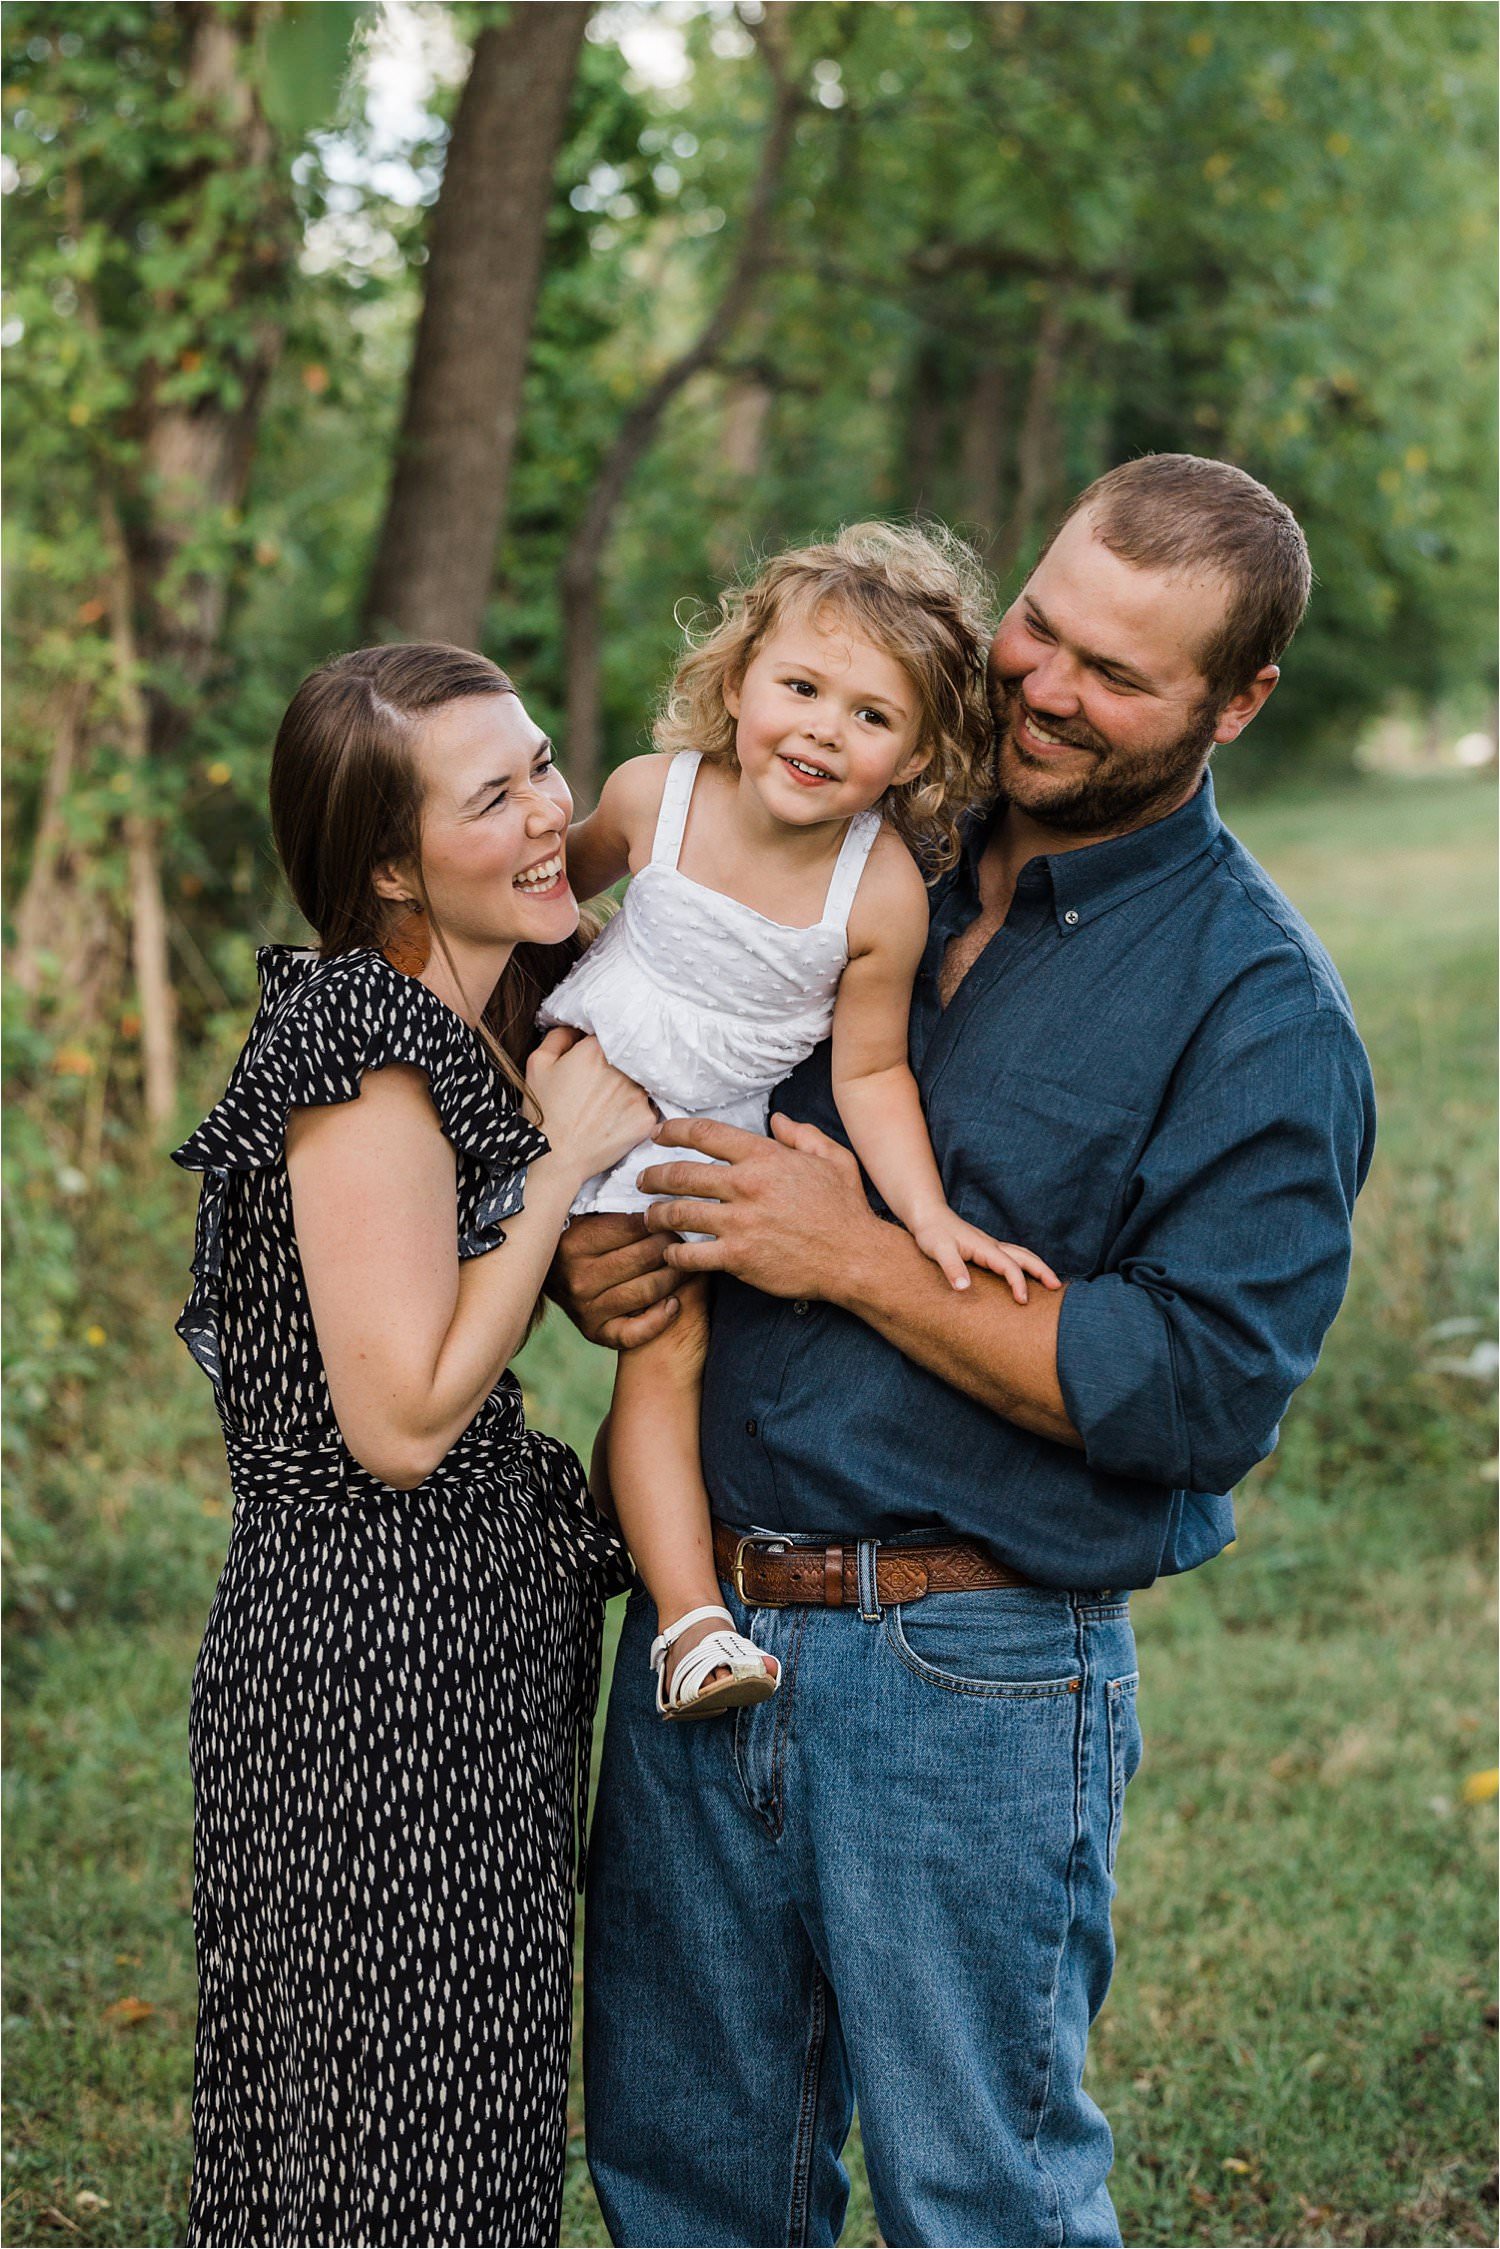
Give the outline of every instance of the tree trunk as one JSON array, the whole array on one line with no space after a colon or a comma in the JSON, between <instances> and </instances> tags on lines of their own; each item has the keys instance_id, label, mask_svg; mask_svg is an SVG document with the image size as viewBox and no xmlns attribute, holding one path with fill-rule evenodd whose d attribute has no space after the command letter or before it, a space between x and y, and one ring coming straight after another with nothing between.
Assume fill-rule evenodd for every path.
<instances>
[{"instance_id":1,"label":"tree trunk","mask_svg":"<svg viewBox=\"0 0 1500 2249\"><path fill-rule=\"evenodd\" d=\"M730 386L725 399L720 450L722 466L729 475L747 482L759 474L762 463L765 429L773 398L771 386L760 375L740 375Z\"/></svg>"},{"instance_id":2,"label":"tree trunk","mask_svg":"<svg viewBox=\"0 0 1500 2249\"><path fill-rule=\"evenodd\" d=\"M1008 369L995 351L979 364L965 405L960 458L959 513L976 530L977 540L986 556L992 555L1001 520L1008 382Z\"/></svg>"},{"instance_id":3,"label":"tree trunk","mask_svg":"<svg viewBox=\"0 0 1500 2249\"><path fill-rule=\"evenodd\" d=\"M248 225L233 237L223 277L234 310L252 317L234 356L237 400L212 395L186 403L148 401L142 441L141 488L146 505L128 510L125 528L136 601L144 629L141 654L157 677L190 692L203 684L218 646L229 590L223 568L178 573L180 558L202 534L205 513L237 510L245 498L268 385L284 344L284 282L296 242L296 218L286 195L273 189L262 201L262 228ZM191 27L186 73L187 90L224 124L232 140L235 168L250 181L265 181L271 173L276 142L244 64L256 31L251 11L219 10L185 0L179 10ZM189 720L181 698L154 684L148 691L148 753L159 758L174 748Z\"/></svg>"},{"instance_id":4,"label":"tree trunk","mask_svg":"<svg viewBox=\"0 0 1500 2249\"><path fill-rule=\"evenodd\" d=\"M69 682L60 699L28 873L15 918L16 939L9 968L18 989L34 998L42 985L42 956L56 952L65 930L66 870L66 807L79 757L83 721L89 698L88 681L79 678ZM65 977L68 965L59 963Z\"/></svg>"},{"instance_id":5,"label":"tree trunk","mask_svg":"<svg viewBox=\"0 0 1500 2249\"><path fill-rule=\"evenodd\" d=\"M147 1121L154 1131L168 1123L175 1109L177 1088L177 1005L171 970L156 821L145 812L136 809L125 820L131 954L140 1017L144 1102ZM141 684L141 668L135 633L130 561L114 504L107 492L101 498L107 544L114 557L107 596L122 740L128 763L138 774L149 764L153 749L149 708Z\"/></svg>"},{"instance_id":6,"label":"tree trunk","mask_svg":"<svg viewBox=\"0 0 1500 2249\"><path fill-rule=\"evenodd\" d=\"M907 422L905 451L907 506L913 514L936 508L942 460L946 401L943 379L943 350L936 340L929 339L920 346L913 372Z\"/></svg>"},{"instance_id":7,"label":"tree trunk","mask_svg":"<svg viewBox=\"0 0 1500 2249\"><path fill-rule=\"evenodd\" d=\"M581 521L570 542L560 576L567 675L566 762L574 798L586 809L594 803L603 776L599 649L602 561L614 515L635 467L651 445L666 407L692 377L713 363L748 308L771 253L774 207L802 99L785 62L787 0L769 0L753 30L772 79L772 109L737 255L720 298L694 342L663 370L626 416L604 458Z\"/></svg>"},{"instance_id":8,"label":"tree trunk","mask_svg":"<svg viewBox=\"0 0 1500 2249\"><path fill-rule=\"evenodd\" d=\"M224 130L237 172L262 185L260 204L230 236L219 276L229 305L249 317L233 359L233 385L187 403L159 400L154 370L145 370L137 412L139 460L117 490L110 469L100 470L100 510L117 718L126 761L137 773L160 768L179 749L218 648L229 587L222 564L194 568L191 550L209 521L239 507L245 496L267 386L281 348L284 285L296 239L295 213L284 191L273 184L274 138L244 63L257 29L252 15L184 0L173 13L184 32L183 87ZM177 1091L177 1015L162 881L159 821L139 806L123 820L130 952L140 1018L144 1107L149 1126L157 1130L173 1116ZM97 335L101 322L93 290L79 277L79 316ZM75 169L66 182L70 217L81 234L84 216L81 178Z\"/></svg>"},{"instance_id":9,"label":"tree trunk","mask_svg":"<svg viewBox=\"0 0 1500 2249\"><path fill-rule=\"evenodd\" d=\"M1055 405L1068 331L1068 308L1061 291L1053 291L1045 301L1039 325L1025 407L1016 448L1015 495L1009 518L992 551L992 566L1002 579L1011 572L1032 533L1056 473L1056 428Z\"/></svg>"},{"instance_id":10,"label":"tree trunk","mask_svg":"<svg viewBox=\"0 0 1500 2249\"><path fill-rule=\"evenodd\" d=\"M726 385L718 448L719 462L725 478L733 480L746 495L762 470L766 447L766 435L775 394L771 383L758 368L738 371ZM710 564L719 578L731 577L739 559L744 533L743 511L731 505L714 509L707 542Z\"/></svg>"},{"instance_id":11,"label":"tree trunk","mask_svg":"<svg viewBox=\"0 0 1500 2249\"><path fill-rule=\"evenodd\" d=\"M580 0L531 0L510 10L507 22L481 30L456 117L432 228L425 292L387 510L366 599L365 628L368 635L479 644L503 524L555 164L589 7Z\"/></svg>"}]
</instances>

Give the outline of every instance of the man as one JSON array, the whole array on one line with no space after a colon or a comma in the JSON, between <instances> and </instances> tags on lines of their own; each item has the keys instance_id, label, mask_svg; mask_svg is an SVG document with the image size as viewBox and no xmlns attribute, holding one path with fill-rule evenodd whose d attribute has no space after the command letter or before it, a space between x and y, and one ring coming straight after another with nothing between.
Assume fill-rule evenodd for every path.
<instances>
[{"instance_id":1,"label":"man","mask_svg":"<svg viewBox=\"0 0 1500 2249\"><path fill-rule=\"evenodd\" d=\"M911 1050L945 1187L963 1216L1042 1253L1068 1283L1020 1305L988 1274L961 1295L869 1201L840 1133L823 1049L780 1089L771 1140L708 1123L666 1125L649 1229L623 1217L576 1224L565 1241L564 1291L587 1334L629 1345L667 1324L678 1272L716 1272L702 1448L735 1623L782 1662L779 1695L734 1721L664 1727L651 1710L648 1605L632 1600L615 1672L593 1851L586 2014L590 2162L611 2233L623 2243L832 2243L847 2193L839 2156L856 2099L880 2231L891 2243L1116 2243L1108 2126L1081 2086L1087 2036L1113 1966L1109 1911L1124 1789L1139 1755L1128 1591L1212 1558L1233 1534L1230 1488L1272 1448L1287 1400L1312 1367L1347 1280L1352 1206L1372 1149L1371 1081L1341 984L1317 940L1217 818L1207 764L1262 708L1309 595L1307 551L1291 512L1240 470L1188 456L1157 456L1112 471L1077 501L996 634L991 660L1000 796L933 897L931 936L913 1000ZM715 1168L670 1162L672 1144L717 1158Z\"/></svg>"}]
</instances>

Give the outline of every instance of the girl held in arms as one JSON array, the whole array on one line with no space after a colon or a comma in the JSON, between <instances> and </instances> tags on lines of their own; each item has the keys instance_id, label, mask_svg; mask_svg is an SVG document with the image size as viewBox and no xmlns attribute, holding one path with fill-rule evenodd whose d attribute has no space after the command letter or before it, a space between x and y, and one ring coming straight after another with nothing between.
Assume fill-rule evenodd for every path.
<instances>
[{"instance_id":1,"label":"girl held in arms","mask_svg":"<svg viewBox=\"0 0 1500 2249\"><path fill-rule=\"evenodd\" d=\"M864 523L830 543L782 553L747 588L722 597L720 623L680 664L655 734L660 754L635 758L609 775L597 809L568 836L570 879L585 898L630 874L626 904L542 1007L541 1021L586 1031L667 1117L708 1116L764 1133L771 1090L831 1031L833 1090L849 1140L885 1204L959 1289L971 1262L1003 1276L1023 1302L1028 1275L1053 1288L1057 1277L1034 1253L983 1234L948 1208L907 1057L909 996L929 930L925 882L957 857L959 816L993 789L979 570L964 547L925 531ZM704 1283L679 1291L684 1313L664 1335L621 1356L607 1435L607 1472L620 1523L657 1610L657 1707L665 1718L705 1717L773 1694L777 1672L721 1606L698 1443ZM647 1208L637 1175L663 1154L649 1139L586 1183L576 1213Z\"/></svg>"},{"instance_id":2,"label":"girl held in arms","mask_svg":"<svg viewBox=\"0 0 1500 2249\"><path fill-rule=\"evenodd\" d=\"M573 1836L586 1778L604 1599L629 1577L622 1548L592 1509L580 1464L563 1445L527 1429L510 1361L526 1336L560 1232L583 1181L612 1165L652 1127L650 1102L586 1039L555 1032L525 1063L538 998L577 951L578 908L560 866L571 802L544 737L493 663L450 647L375 648L334 660L304 681L281 724L270 778L273 827L290 888L318 943L260 951L261 1005L225 1095L176 1157L203 1175L192 1294L178 1329L214 1383L235 1494L234 1529L195 1675L189 1728L195 1792L194 1913L201 1995L196 2049L192 2244L541 2243L557 2241L564 2165L572 1987Z\"/></svg>"}]
</instances>

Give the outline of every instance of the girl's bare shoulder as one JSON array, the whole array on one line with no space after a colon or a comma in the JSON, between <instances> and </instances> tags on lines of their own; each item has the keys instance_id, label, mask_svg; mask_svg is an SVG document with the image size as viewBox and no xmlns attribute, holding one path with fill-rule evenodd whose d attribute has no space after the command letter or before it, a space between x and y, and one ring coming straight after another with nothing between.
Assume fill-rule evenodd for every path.
<instances>
[{"instance_id":1,"label":"girl's bare shoulder","mask_svg":"<svg viewBox=\"0 0 1500 2249\"><path fill-rule=\"evenodd\" d=\"M634 822L642 818L654 821L659 811L671 757L661 752L647 752L626 761L612 770L605 781L600 804L607 802L617 818Z\"/></svg>"},{"instance_id":2,"label":"girl's bare shoulder","mask_svg":"<svg viewBox=\"0 0 1500 2249\"><path fill-rule=\"evenodd\" d=\"M671 757L659 752L649 752L630 759L612 770L604 782L595 818L601 837L614 837L628 859L630 872L636 872L650 854Z\"/></svg>"},{"instance_id":3,"label":"girl's bare shoulder","mask_svg":"<svg viewBox=\"0 0 1500 2249\"><path fill-rule=\"evenodd\" d=\"M929 917L927 888L922 873L907 846L889 823L883 823L870 850L849 918L850 953L864 952L893 943L905 950L917 937L924 940Z\"/></svg>"}]
</instances>

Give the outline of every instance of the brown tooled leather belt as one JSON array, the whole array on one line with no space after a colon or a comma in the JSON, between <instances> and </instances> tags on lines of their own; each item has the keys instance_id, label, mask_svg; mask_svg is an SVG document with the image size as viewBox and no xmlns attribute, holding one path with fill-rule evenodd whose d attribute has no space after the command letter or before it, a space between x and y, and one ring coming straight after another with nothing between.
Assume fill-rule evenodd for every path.
<instances>
[{"instance_id":1,"label":"brown tooled leather belt","mask_svg":"<svg viewBox=\"0 0 1500 2249\"><path fill-rule=\"evenodd\" d=\"M860 1604L856 1543L815 1546L786 1544L768 1534L742 1535L716 1519L712 1527L716 1569L747 1606L779 1608L796 1605L840 1606ZM939 1545L878 1546L875 1561L877 1602L882 1606L912 1603L930 1593L1031 1587L1033 1582L999 1562L975 1542L957 1541Z\"/></svg>"}]
</instances>

